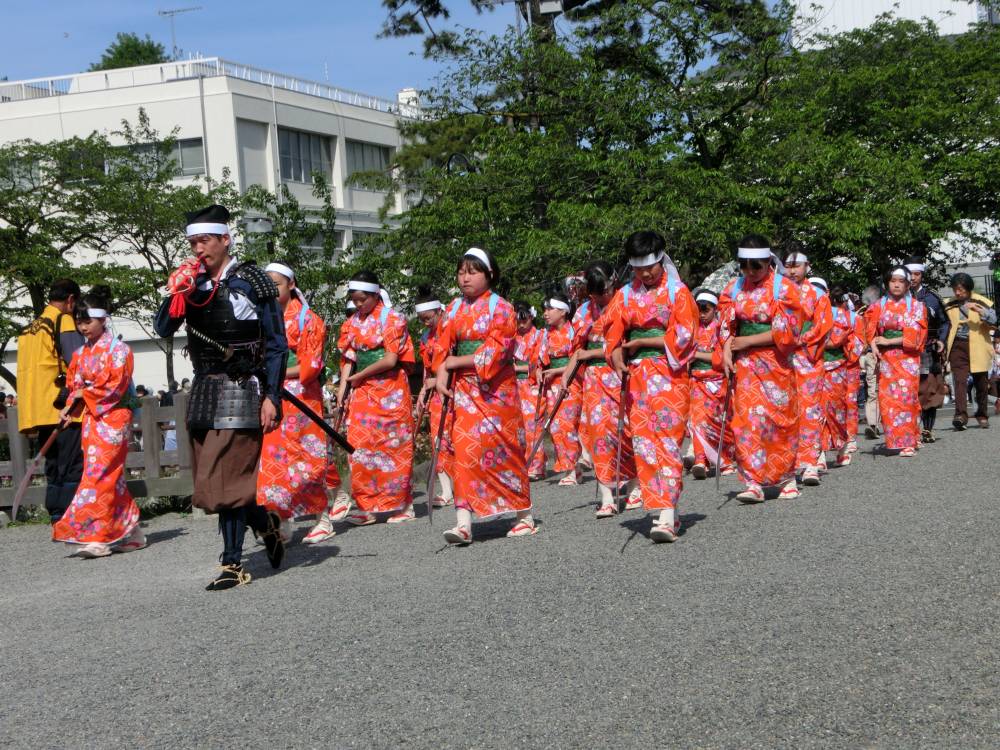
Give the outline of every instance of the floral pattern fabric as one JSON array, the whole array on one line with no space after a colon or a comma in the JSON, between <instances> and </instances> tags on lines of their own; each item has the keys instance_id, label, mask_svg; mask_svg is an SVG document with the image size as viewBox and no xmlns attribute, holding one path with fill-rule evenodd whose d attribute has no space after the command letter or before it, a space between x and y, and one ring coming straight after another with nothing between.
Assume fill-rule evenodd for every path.
<instances>
[{"instance_id":1,"label":"floral pattern fabric","mask_svg":"<svg viewBox=\"0 0 1000 750\"><path fill-rule=\"evenodd\" d=\"M632 433L632 447L644 505L647 510L675 509L683 486L681 450L690 410L690 380L688 365L695 352L698 323L697 307L688 288L678 281L671 301L668 274L664 273L656 287L647 289L638 278L630 282L627 301L623 290L618 290L609 307L605 329L606 355L609 361L612 353L621 346L630 330L659 328L665 331L663 356L627 360L629 375L626 402Z\"/></svg>"},{"instance_id":2,"label":"floral pattern fabric","mask_svg":"<svg viewBox=\"0 0 1000 750\"><path fill-rule=\"evenodd\" d=\"M720 297L719 312L722 343L732 336L738 336L741 323L770 324L774 340L772 345L744 350L734 354L735 382L732 422L736 445L736 458L740 477L745 484L759 487L779 485L794 478L799 432L798 394L795 373L789 357L798 345L802 322L801 291L787 278L779 278L776 298L773 271L757 285L744 280L737 291L738 279L731 282Z\"/></svg>"},{"instance_id":3,"label":"floral pattern fabric","mask_svg":"<svg viewBox=\"0 0 1000 750\"><path fill-rule=\"evenodd\" d=\"M342 325L337 347L348 361L356 361L357 352L381 348L397 355L398 363L396 367L363 380L354 386L349 399L346 436L355 449L349 460L351 471L351 493L356 505L362 512L390 512L400 510L412 502L413 424L411 397L406 367L415 365L414 347L408 333L406 318L394 310L387 310L382 324L383 306L380 301L369 314L355 313Z\"/></svg>"},{"instance_id":4,"label":"floral pattern fabric","mask_svg":"<svg viewBox=\"0 0 1000 750\"><path fill-rule=\"evenodd\" d=\"M594 463L594 470L598 481L606 486L614 487L618 457L618 423L621 406L621 378L605 359L596 359L581 367L583 374L581 393L582 406L579 427L580 442L587 449ZM601 310L592 301L581 308L574 320L575 334L574 349L585 349L588 343L605 345L604 331L607 324L610 305ZM617 473L623 482L636 477L631 428L626 412L623 425L620 469Z\"/></svg>"},{"instance_id":5,"label":"floral pattern fabric","mask_svg":"<svg viewBox=\"0 0 1000 750\"><path fill-rule=\"evenodd\" d=\"M568 391L550 425L549 432L553 443L555 454L554 471L559 472L573 471L581 454L579 433L578 429L581 409L581 395L582 377L579 371L577 375L568 387ZM574 329L572 324L568 321L557 327L551 327L544 330L538 356L541 369L549 368L553 359L570 357L573 352ZM561 381L557 377L549 384L545 395L546 405L546 420L552 411L558 398L558 390L555 386Z\"/></svg>"},{"instance_id":6,"label":"floral pattern fabric","mask_svg":"<svg viewBox=\"0 0 1000 750\"><path fill-rule=\"evenodd\" d=\"M899 300L886 298L870 306L865 313L866 333L869 341L878 336L885 336L887 331L902 332L901 347L880 347L878 374L878 387L879 407L887 449L917 448L920 436L919 374L920 358L927 338L927 322L923 303L907 295Z\"/></svg>"},{"instance_id":7,"label":"floral pattern fabric","mask_svg":"<svg viewBox=\"0 0 1000 750\"><path fill-rule=\"evenodd\" d=\"M328 438L321 429L287 400L283 402L283 417L279 428L264 435L257 484L257 504L278 513L284 519L321 512L327 507L326 486L329 481L338 486L340 477L330 475ZM297 378L284 380L284 387L322 416L322 386L320 379L324 364L323 357L326 328L320 317L310 310L306 310L301 331L299 325L302 303L294 296L285 308L284 321L289 350L294 356L300 370Z\"/></svg>"},{"instance_id":8,"label":"floral pattern fabric","mask_svg":"<svg viewBox=\"0 0 1000 750\"><path fill-rule=\"evenodd\" d=\"M443 315L434 326L426 330L420 341L420 354L422 363L425 370L425 378L434 377L433 361L436 344L443 321ZM451 424L452 416L450 410L446 417L448 422L444 427L439 450L436 470L447 474L451 477L454 458L454 450L450 440ZM442 412L442 400L436 389L432 389L428 396L427 410L429 419L429 433L433 449L433 441L437 440Z\"/></svg>"},{"instance_id":9,"label":"floral pattern fabric","mask_svg":"<svg viewBox=\"0 0 1000 750\"><path fill-rule=\"evenodd\" d=\"M822 450L841 450L852 436L849 431L851 361L857 362L857 339L851 316L851 312L841 307L833 308L833 328L826 344L843 352L844 358L829 360L824 363L825 372L823 398L826 412L823 430Z\"/></svg>"},{"instance_id":10,"label":"floral pattern fabric","mask_svg":"<svg viewBox=\"0 0 1000 750\"><path fill-rule=\"evenodd\" d=\"M456 453L452 473L456 507L469 510L482 520L511 512L531 510L530 490L525 460L526 436L513 364L516 332L516 318L513 306L499 297L491 314L490 291L473 300L460 298L447 306L444 323L435 349L434 368L438 370L459 340L483 341L475 353L473 367L455 371L453 386L454 399L451 438Z\"/></svg>"},{"instance_id":11,"label":"floral pattern fabric","mask_svg":"<svg viewBox=\"0 0 1000 750\"><path fill-rule=\"evenodd\" d=\"M799 436L796 463L799 470L815 467L819 464L826 411L823 398L826 380L823 353L828 336L833 326L830 300L827 295L819 293L809 281L805 280L800 284L803 321L812 323L800 336L800 346L792 353L792 363L796 373L799 415Z\"/></svg>"},{"instance_id":12,"label":"floral pattern fabric","mask_svg":"<svg viewBox=\"0 0 1000 750\"><path fill-rule=\"evenodd\" d=\"M526 432L526 442L529 451L537 439L541 426L539 420L542 415L535 413L540 389L536 378L539 348L543 332L533 326L525 334L516 334L514 356L516 361L528 362L529 370L526 378L517 377L517 385L521 410ZM529 467L529 474L533 476L543 476L546 471L546 459L544 445L539 447Z\"/></svg>"},{"instance_id":13,"label":"floral pattern fabric","mask_svg":"<svg viewBox=\"0 0 1000 750\"><path fill-rule=\"evenodd\" d=\"M113 544L127 537L139 523L139 509L127 488L124 472L131 430L132 410L120 404L129 391L133 370L133 352L107 330L95 343L84 345L74 353L67 372L67 387L70 391L68 403L75 399L82 399L84 404L81 438L84 466L82 478L71 504L61 519L53 526L52 537L54 541L81 544L96 543Z\"/></svg>"},{"instance_id":14,"label":"floral pattern fabric","mask_svg":"<svg viewBox=\"0 0 1000 750\"><path fill-rule=\"evenodd\" d=\"M728 383L722 370L713 365L711 369L691 369L691 406L689 429L694 451L694 461L708 466L719 467L718 454L719 440L728 389ZM714 360L716 352L721 352L719 319L715 318L707 325L700 325L697 336L697 352L711 354ZM733 466L735 445L731 419L727 419L726 434L723 443L721 467Z\"/></svg>"}]
</instances>

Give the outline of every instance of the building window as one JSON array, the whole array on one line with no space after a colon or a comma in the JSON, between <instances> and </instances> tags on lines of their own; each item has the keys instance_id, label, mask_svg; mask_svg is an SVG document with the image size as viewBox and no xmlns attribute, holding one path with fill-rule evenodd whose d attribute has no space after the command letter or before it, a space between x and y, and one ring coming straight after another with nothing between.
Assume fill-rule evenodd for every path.
<instances>
[{"instance_id":1,"label":"building window","mask_svg":"<svg viewBox=\"0 0 1000 750\"><path fill-rule=\"evenodd\" d=\"M346 144L347 168L348 176L361 172L387 172L391 161L393 149L387 146L348 140Z\"/></svg>"},{"instance_id":2,"label":"building window","mask_svg":"<svg viewBox=\"0 0 1000 750\"><path fill-rule=\"evenodd\" d=\"M204 174L205 170L203 145L201 138L177 140L170 158L177 163L180 174L187 176Z\"/></svg>"},{"instance_id":3,"label":"building window","mask_svg":"<svg viewBox=\"0 0 1000 750\"><path fill-rule=\"evenodd\" d=\"M278 133L281 180L309 183L313 172L317 172L329 180L331 175L330 138L316 134L282 128L278 128Z\"/></svg>"}]
</instances>

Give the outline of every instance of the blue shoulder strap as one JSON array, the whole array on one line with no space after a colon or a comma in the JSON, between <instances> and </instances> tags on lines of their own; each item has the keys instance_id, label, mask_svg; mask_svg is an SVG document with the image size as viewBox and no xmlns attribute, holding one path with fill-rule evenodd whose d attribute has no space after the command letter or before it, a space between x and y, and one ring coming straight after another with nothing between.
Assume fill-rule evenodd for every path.
<instances>
[{"instance_id":1,"label":"blue shoulder strap","mask_svg":"<svg viewBox=\"0 0 1000 750\"><path fill-rule=\"evenodd\" d=\"M463 297L458 297L452 303L448 311L448 320L453 319L463 300ZM491 292L489 299L489 309L490 317L492 318L500 298L495 292Z\"/></svg>"},{"instance_id":2,"label":"blue shoulder strap","mask_svg":"<svg viewBox=\"0 0 1000 750\"><path fill-rule=\"evenodd\" d=\"M852 330L856 323L857 314L855 310L849 310L850 326L851 324Z\"/></svg>"},{"instance_id":3,"label":"blue shoulder strap","mask_svg":"<svg viewBox=\"0 0 1000 750\"><path fill-rule=\"evenodd\" d=\"M677 280L672 275L668 275L668 297L672 306L675 300L677 285Z\"/></svg>"},{"instance_id":4,"label":"blue shoulder strap","mask_svg":"<svg viewBox=\"0 0 1000 750\"><path fill-rule=\"evenodd\" d=\"M774 274L772 292L773 296L776 300L780 298L783 276L776 272ZM737 295L742 290L744 278L741 274L736 280L733 291L733 296Z\"/></svg>"},{"instance_id":5,"label":"blue shoulder strap","mask_svg":"<svg viewBox=\"0 0 1000 750\"><path fill-rule=\"evenodd\" d=\"M303 304L300 309L298 321L299 330L300 334L304 331L304 327L308 308Z\"/></svg>"},{"instance_id":6,"label":"blue shoulder strap","mask_svg":"<svg viewBox=\"0 0 1000 750\"><path fill-rule=\"evenodd\" d=\"M627 308L631 287L631 281L622 288L623 296L623 306Z\"/></svg>"},{"instance_id":7,"label":"blue shoulder strap","mask_svg":"<svg viewBox=\"0 0 1000 750\"><path fill-rule=\"evenodd\" d=\"M580 313L582 317L587 315L587 312L589 308L590 300L585 300L579 309L579 313Z\"/></svg>"},{"instance_id":8,"label":"blue shoulder strap","mask_svg":"<svg viewBox=\"0 0 1000 750\"><path fill-rule=\"evenodd\" d=\"M389 308L383 305L380 315L380 326L384 327L387 321L390 312Z\"/></svg>"},{"instance_id":9,"label":"blue shoulder strap","mask_svg":"<svg viewBox=\"0 0 1000 750\"><path fill-rule=\"evenodd\" d=\"M908 292L906 296L907 308L907 314L911 313L912 309L912 295ZM883 309L888 301L888 295L884 295L880 300L880 304Z\"/></svg>"}]
</instances>

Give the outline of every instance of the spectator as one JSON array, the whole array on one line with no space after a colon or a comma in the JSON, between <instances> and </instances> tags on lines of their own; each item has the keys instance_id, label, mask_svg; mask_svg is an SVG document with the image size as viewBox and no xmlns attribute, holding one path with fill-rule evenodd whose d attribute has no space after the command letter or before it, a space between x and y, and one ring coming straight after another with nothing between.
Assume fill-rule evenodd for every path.
<instances>
[{"instance_id":1,"label":"spectator","mask_svg":"<svg viewBox=\"0 0 1000 750\"><path fill-rule=\"evenodd\" d=\"M133 423L134 427L133 434L134 443L137 449L141 450L142 446L142 400L150 395L146 386L139 384L135 389L137 398L139 399L140 406L133 410Z\"/></svg>"},{"instance_id":2,"label":"spectator","mask_svg":"<svg viewBox=\"0 0 1000 750\"><path fill-rule=\"evenodd\" d=\"M189 378L184 378L181 382L181 390L186 393L191 393L191 382Z\"/></svg>"},{"instance_id":3,"label":"spectator","mask_svg":"<svg viewBox=\"0 0 1000 750\"><path fill-rule=\"evenodd\" d=\"M163 435L164 439L163 450L177 450L176 431L176 422L172 420L160 424L164 431ZM159 407L174 407L174 396L178 389L178 384L174 381L170 381L169 390L165 393L161 391L162 396L159 401Z\"/></svg>"},{"instance_id":4,"label":"spectator","mask_svg":"<svg viewBox=\"0 0 1000 750\"><path fill-rule=\"evenodd\" d=\"M958 431L965 430L968 420L968 400L970 393L965 384L971 375L975 390L976 406L975 418L981 428L988 428L988 379L993 359L992 329L997 325L997 313L989 299L974 292L974 280L966 273L956 273L950 281L955 296L946 302L945 308L951 327L947 342L947 357L953 373L955 408L953 427Z\"/></svg>"},{"instance_id":5,"label":"spectator","mask_svg":"<svg viewBox=\"0 0 1000 750\"><path fill-rule=\"evenodd\" d=\"M49 288L48 303L39 317L23 330L18 339L17 360L18 389L20 396L18 414L19 430L23 433L35 433L41 445L50 437L59 424L59 412L64 405L66 369L73 353L85 343L74 322L73 312L80 295L79 285L71 279L58 279ZM47 482L45 505L53 524L59 520L72 501L82 476L83 466L80 423L78 418L60 432L45 458L45 470Z\"/></svg>"}]
</instances>

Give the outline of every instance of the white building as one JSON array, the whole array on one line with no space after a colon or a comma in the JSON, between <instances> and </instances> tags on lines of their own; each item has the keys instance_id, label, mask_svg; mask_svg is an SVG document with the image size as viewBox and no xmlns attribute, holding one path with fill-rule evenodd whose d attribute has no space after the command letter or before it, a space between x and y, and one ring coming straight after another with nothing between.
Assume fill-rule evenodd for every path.
<instances>
[{"instance_id":1,"label":"white building","mask_svg":"<svg viewBox=\"0 0 1000 750\"><path fill-rule=\"evenodd\" d=\"M216 58L203 58L137 67L11 82L0 82L0 144L26 138L44 142L99 132L109 135L125 120L135 123L140 106L146 110L153 127L163 134L179 128L178 158L185 180L221 177L225 168L241 190L258 183L274 193L283 182L304 206L317 203L311 194L310 174L315 170L326 174L333 189L337 216L337 243L346 248L358 233L378 231L382 225L377 215L387 194L348 186L347 179L352 172L384 169L401 143L398 119L417 115L416 96L412 89L402 91L395 102ZM135 381L156 390L166 385L162 352L136 325L121 321L119 329L136 352ZM176 379L191 376L190 363L179 355L175 355ZM8 350L4 364L16 368L16 352ZM404 210L402 195L396 195L395 213ZM177 336L177 349L184 345L183 336Z\"/></svg>"},{"instance_id":2,"label":"white building","mask_svg":"<svg viewBox=\"0 0 1000 750\"><path fill-rule=\"evenodd\" d=\"M795 29L796 47L807 37L818 33L833 34L870 26L881 15L892 12L895 17L919 21L930 18L936 25L942 35L962 34L973 24L982 21L1000 22L996 11L991 11L982 3L959 0L796 0L798 22Z\"/></svg>"}]
</instances>

